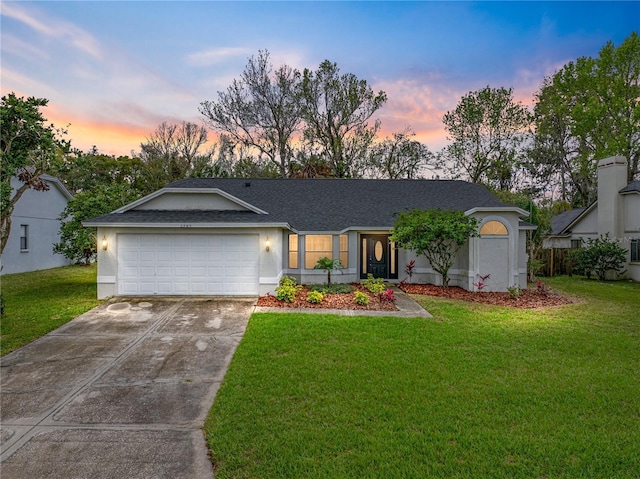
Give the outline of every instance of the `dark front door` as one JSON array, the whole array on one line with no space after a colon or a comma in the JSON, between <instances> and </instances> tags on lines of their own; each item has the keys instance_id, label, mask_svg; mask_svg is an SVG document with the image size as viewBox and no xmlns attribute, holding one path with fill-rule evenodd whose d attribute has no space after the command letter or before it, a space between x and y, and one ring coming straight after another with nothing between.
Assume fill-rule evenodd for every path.
<instances>
[{"instance_id":1,"label":"dark front door","mask_svg":"<svg viewBox=\"0 0 640 479\"><path fill-rule=\"evenodd\" d=\"M368 274L372 274L375 278L383 278L388 279L392 277L390 273L390 254L389 239L388 235L362 235L361 239L362 255L362 259L361 278L366 278Z\"/></svg>"}]
</instances>

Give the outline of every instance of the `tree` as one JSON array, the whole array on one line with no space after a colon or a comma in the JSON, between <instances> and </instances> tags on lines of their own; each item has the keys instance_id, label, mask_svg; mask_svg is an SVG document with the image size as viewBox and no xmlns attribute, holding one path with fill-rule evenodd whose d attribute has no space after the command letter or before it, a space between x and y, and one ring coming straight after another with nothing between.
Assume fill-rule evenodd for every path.
<instances>
[{"instance_id":1,"label":"tree","mask_svg":"<svg viewBox=\"0 0 640 479\"><path fill-rule=\"evenodd\" d=\"M433 159L433 155L426 146L412 138L416 134L409 129L401 133L394 133L391 138L387 137L386 139L372 147L369 158L369 176L375 178L404 179L416 179L422 177L422 173Z\"/></svg>"},{"instance_id":2,"label":"tree","mask_svg":"<svg viewBox=\"0 0 640 479\"><path fill-rule=\"evenodd\" d=\"M635 31L616 48L612 42L608 42L601 50L598 58L580 57L574 62L570 62L552 76L545 78L536 98L535 110L535 141L530 153L532 161L531 170L541 183L560 189L561 198L569 201L575 206L585 206L595 199L597 163L600 159L615 155L625 156L628 161L628 181L635 179L640 173L640 38Z\"/></svg>"},{"instance_id":3,"label":"tree","mask_svg":"<svg viewBox=\"0 0 640 479\"><path fill-rule=\"evenodd\" d=\"M313 269L319 269L327 271L327 286L331 286L331 270L341 270L343 267L341 260L338 258L332 259L328 257L319 258Z\"/></svg>"},{"instance_id":4,"label":"tree","mask_svg":"<svg viewBox=\"0 0 640 479\"><path fill-rule=\"evenodd\" d=\"M352 74L341 74L336 64L325 59L316 71L304 69L300 93L302 115L305 121L304 138L312 146L312 150L327 162L331 168L333 177L340 178L361 176L364 170L367 152L380 127L380 122L376 120L371 127L368 122L372 116L388 99L383 90L375 94L365 80L361 80Z\"/></svg>"},{"instance_id":5,"label":"tree","mask_svg":"<svg viewBox=\"0 0 640 479\"><path fill-rule=\"evenodd\" d=\"M460 248L472 237L478 236L477 221L474 217L466 216L463 212L437 209L433 210L416 210L400 213L394 227L390 240L396 242L397 246L410 250L415 251L417 255L424 255L434 270L442 275L443 285L447 288L449 281L448 271L451 267Z\"/></svg>"},{"instance_id":6,"label":"tree","mask_svg":"<svg viewBox=\"0 0 640 479\"><path fill-rule=\"evenodd\" d=\"M97 241L95 228L83 227L82 221L103 215L127 204L140 196L139 192L133 189L127 183L114 183L110 185L100 184L75 195L69 202L59 218L61 222L60 235L60 241L54 245L54 252L62 254L66 257L80 263L89 264L95 258L97 251Z\"/></svg>"},{"instance_id":7,"label":"tree","mask_svg":"<svg viewBox=\"0 0 640 479\"><path fill-rule=\"evenodd\" d=\"M225 92L218 92L218 101L205 101L201 103L199 110L212 128L227 135L234 141L256 150L278 169L280 177L288 177L291 170L291 163L294 157L294 150L292 143L295 134L299 129L302 121L297 92L301 77L300 72L286 65L280 67L274 71L269 59L269 51L259 51L258 57L251 57L239 80L234 80Z\"/></svg>"},{"instance_id":8,"label":"tree","mask_svg":"<svg viewBox=\"0 0 640 479\"><path fill-rule=\"evenodd\" d=\"M59 154L69 148L69 143L62 140L60 136L66 132L55 128L53 124L48 125L40 110L48 104L48 99L29 97L17 97L14 92L2 97L0 107L0 254L4 251L11 229L11 217L15 206L26 190L46 191L50 188L40 176L52 170ZM21 183L14 191L10 180L15 177Z\"/></svg>"},{"instance_id":9,"label":"tree","mask_svg":"<svg viewBox=\"0 0 640 479\"><path fill-rule=\"evenodd\" d=\"M442 119L451 143L442 152L444 159L450 162L449 171L454 178L465 177L474 183L483 183L496 189L509 190L513 187L524 143L531 120L531 115L525 106L513 101L513 89L487 87L463 96L455 110L447 112Z\"/></svg>"},{"instance_id":10,"label":"tree","mask_svg":"<svg viewBox=\"0 0 640 479\"><path fill-rule=\"evenodd\" d=\"M91 189L99 185L111 185L117 183L124 183L141 192L145 192L146 186L143 181L144 165L140 159L123 156L117 157L100 153L95 146L88 153L76 151L72 154L65 155L57 168L56 175L63 180L68 190L75 194Z\"/></svg>"},{"instance_id":11,"label":"tree","mask_svg":"<svg viewBox=\"0 0 640 479\"><path fill-rule=\"evenodd\" d=\"M164 121L141 145L140 157L144 165L142 176L147 192L154 191L173 181L179 180L191 175L195 175L209 164L214 153L213 149L202 154L201 149L207 142L207 129L203 126L188 122L183 122L179 124L170 124Z\"/></svg>"}]
</instances>

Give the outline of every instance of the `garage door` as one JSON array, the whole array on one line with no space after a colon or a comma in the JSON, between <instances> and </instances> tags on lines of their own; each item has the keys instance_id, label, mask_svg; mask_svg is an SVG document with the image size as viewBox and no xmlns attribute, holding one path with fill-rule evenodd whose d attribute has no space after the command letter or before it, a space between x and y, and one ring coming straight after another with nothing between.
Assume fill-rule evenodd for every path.
<instances>
[{"instance_id":1,"label":"garage door","mask_svg":"<svg viewBox=\"0 0 640 479\"><path fill-rule=\"evenodd\" d=\"M258 235L131 235L118 236L118 294L123 295L257 295L259 276Z\"/></svg>"}]
</instances>

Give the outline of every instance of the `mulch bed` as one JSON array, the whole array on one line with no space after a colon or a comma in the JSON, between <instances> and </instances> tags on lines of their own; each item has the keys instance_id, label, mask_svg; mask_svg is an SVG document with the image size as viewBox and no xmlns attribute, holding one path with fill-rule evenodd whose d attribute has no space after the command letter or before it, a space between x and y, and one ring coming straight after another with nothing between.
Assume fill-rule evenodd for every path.
<instances>
[{"instance_id":1,"label":"mulch bed","mask_svg":"<svg viewBox=\"0 0 640 479\"><path fill-rule=\"evenodd\" d=\"M538 290L535 286L528 289L521 290L520 295L515 299L511 298L508 292L477 292L467 291L459 287L455 286L444 288L440 286L421 284L405 284L399 287L408 294L425 295L441 297L494 305L529 309L570 304L575 301L570 298L566 297L555 291L548 290L545 292Z\"/></svg>"},{"instance_id":2,"label":"mulch bed","mask_svg":"<svg viewBox=\"0 0 640 479\"><path fill-rule=\"evenodd\" d=\"M468 291L456 286L445 288L439 286L424 284L409 284L405 283L398 286L407 294L435 296L493 305L530 309L575 303L575 301L555 291L547 290L546 292L538 290L535 286L521 291L517 299L510 298L509 293L495 292L476 292ZM357 305L354 301L354 294L326 294L322 302L317 304L307 302L308 287L303 287L292 303L281 302L273 295L261 296L257 302L257 306L286 308L319 308L372 311L397 311L395 304L387 302L383 303L358 283L352 283L355 289L370 295L370 301L368 306Z\"/></svg>"},{"instance_id":3,"label":"mulch bed","mask_svg":"<svg viewBox=\"0 0 640 479\"><path fill-rule=\"evenodd\" d=\"M307 302L308 287L303 287L297 294L294 302L288 303L278 300L275 296L271 295L263 296L258 299L257 306L266 307L295 308L321 308L351 310L376 311L396 311L398 310L394 303L388 302L382 302L374 295L357 283L351 284L355 289L355 291L350 293L334 294L325 294L321 303L316 304ZM354 292L360 291L370 296L370 300L368 306L359 305L354 302Z\"/></svg>"}]
</instances>

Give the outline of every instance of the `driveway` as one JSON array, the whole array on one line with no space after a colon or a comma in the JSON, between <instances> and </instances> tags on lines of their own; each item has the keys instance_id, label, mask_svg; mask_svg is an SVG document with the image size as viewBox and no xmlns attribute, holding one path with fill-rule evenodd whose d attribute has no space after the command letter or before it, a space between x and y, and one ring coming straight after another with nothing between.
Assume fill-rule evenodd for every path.
<instances>
[{"instance_id":1,"label":"driveway","mask_svg":"<svg viewBox=\"0 0 640 479\"><path fill-rule=\"evenodd\" d=\"M234 352L244 333L255 299L224 300L210 299L119 299L103 304L34 342L1 358L1 464L2 478L145 478L214 478L202 430L202 426Z\"/></svg>"}]
</instances>

